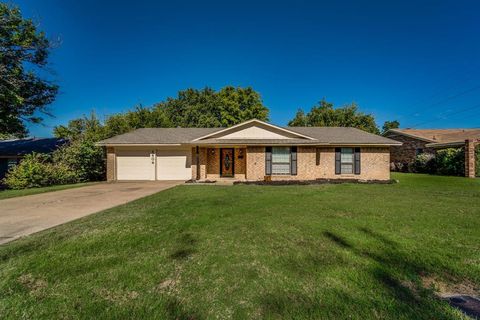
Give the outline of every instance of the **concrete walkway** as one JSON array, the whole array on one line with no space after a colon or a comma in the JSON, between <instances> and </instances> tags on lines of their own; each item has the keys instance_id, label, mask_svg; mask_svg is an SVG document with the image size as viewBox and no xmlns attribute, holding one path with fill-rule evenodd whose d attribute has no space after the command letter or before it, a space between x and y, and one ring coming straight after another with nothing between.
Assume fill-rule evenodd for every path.
<instances>
[{"instance_id":1,"label":"concrete walkway","mask_svg":"<svg viewBox=\"0 0 480 320\"><path fill-rule=\"evenodd\" d=\"M0 244L58 225L113 207L147 196L183 183L179 181L154 181L150 182L127 182L103 183L82 187L33 195L0 200Z\"/></svg>"}]
</instances>

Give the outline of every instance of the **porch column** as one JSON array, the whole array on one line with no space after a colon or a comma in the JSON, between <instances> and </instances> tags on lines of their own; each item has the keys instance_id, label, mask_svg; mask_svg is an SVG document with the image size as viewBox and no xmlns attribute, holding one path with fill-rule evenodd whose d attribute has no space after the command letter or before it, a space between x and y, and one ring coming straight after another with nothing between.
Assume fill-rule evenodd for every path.
<instances>
[{"instance_id":1,"label":"porch column","mask_svg":"<svg viewBox=\"0 0 480 320\"><path fill-rule=\"evenodd\" d=\"M471 178L475 178L475 147L476 141L472 139L469 139L465 141L465 177Z\"/></svg>"},{"instance_id":2,"label":"porch column","mask_svg":"<svg viewBox=\"0 0 480 320\"><path fill-rule=\"evenodd\" d=\"M115 165L115 152L113 147L106 147L106 177L107 181L111 181L115 180L115 170L116 172Z\"/></svg>"}]
</instances>

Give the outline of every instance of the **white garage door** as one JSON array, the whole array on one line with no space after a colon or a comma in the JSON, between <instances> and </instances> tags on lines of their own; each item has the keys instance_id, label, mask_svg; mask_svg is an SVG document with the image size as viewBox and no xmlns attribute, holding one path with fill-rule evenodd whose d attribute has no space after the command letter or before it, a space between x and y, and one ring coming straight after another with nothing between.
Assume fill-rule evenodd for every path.
<instances>
[{"instance_id":1,"label":"white garage door","mask_svg":"<svg viewBox=\"0 0 480 320\"><path fill-rule=\"evenodd\" d=\"M155 173L154 154L151 154L151 150L119 150L116 155L117 163L117 180L155 180Z\"/></svg>"},{"instance_id":2,"label":"white garage door","mask_svg":"<svg viewBox=\"0 0 480 320\"><path fill-rule=\"evenodd\" d=\"M157 150L157 180L187 180L191 179L191 150Z\"/></svg>"}]
</instances>

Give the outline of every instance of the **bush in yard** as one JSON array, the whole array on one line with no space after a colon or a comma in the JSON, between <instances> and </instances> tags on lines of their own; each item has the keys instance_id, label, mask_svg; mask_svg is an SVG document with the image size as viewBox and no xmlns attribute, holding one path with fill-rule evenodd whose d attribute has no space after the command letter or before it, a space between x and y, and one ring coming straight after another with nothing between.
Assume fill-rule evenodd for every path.
<instances>
[{"instance_id":1,"label":"bush in yard","mask_svg":"<svg viewBox=\"0 0 480 320\"><path fill-rule=\"evenodd\" d=\"M423 153L416 156L415 160L412 165L412 171L418 173L428 173L430 174L435 173L436 169L436 160L434 155L429 153Z\"/></svg>"},{"instance_id":2,"label":"bush in yard","mask_svg":"<svg viewBox=\"0 0 480 320\"><path fill-rule=\"evenodd\" d=\"M53 155L54 162L62 165L69 170L75 177L76 182L96 181L105 179L105 150L101 147L96 146L94 141L86 138L81 138L56 150Z\"/></svg>"},{"instance_id":3,"label":"bush in yard","mask_svg":"<svg viewBox=\"0 0 480 320\"><path fill-rule=\"evenodd\" d=\"M450 148L437 151L436 157L437 174L448 175L463 176L465 172L465 156L463 148Z\"/></svg>"},{"instance_id":4,"label":"bush in yard","mask_svg":"<svg viewBox=\"0 0 480 320\"><path fill-rule=\"evenodd\" d=\"M75 178L69 169L61 164L56 164L52 163L51 156L45 154L31 153L33 154L26 155L19 164L10 169L4 180L6 186L11 189L20 189L40 187L58 184L63 184L75 182Z\"/></svg>"}]
</instances>

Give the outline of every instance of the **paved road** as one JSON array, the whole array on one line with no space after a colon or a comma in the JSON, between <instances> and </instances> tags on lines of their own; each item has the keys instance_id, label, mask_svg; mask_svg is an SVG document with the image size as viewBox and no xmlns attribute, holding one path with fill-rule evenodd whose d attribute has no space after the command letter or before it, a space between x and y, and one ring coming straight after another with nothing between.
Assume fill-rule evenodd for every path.
<instances>
[{"instance_id":1,"label":"paved road","mask_svg":"<svg viewBox=\"0 0 480 320\"><path fill-rule=\"evenodd\" d=\"M132 201L183 183L179 181L156 181L154 182L127 182L103 183L82 187L28 196L0 200L0 244L5 243L30 234L100 211Z\"/></svg>"}]
</instances>

